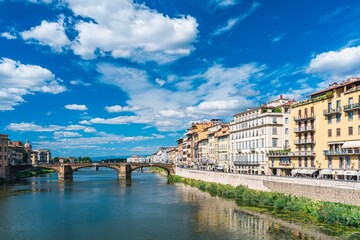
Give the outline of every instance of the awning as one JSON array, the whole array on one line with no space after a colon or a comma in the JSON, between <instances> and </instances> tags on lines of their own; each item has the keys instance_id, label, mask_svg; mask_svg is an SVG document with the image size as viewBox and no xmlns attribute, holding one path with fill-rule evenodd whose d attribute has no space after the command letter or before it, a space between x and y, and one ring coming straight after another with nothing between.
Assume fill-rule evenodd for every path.
<instances>
[{"instance_id":1,"label":"awning","mask_svg":"<svg viewBox=\"0 0 360 240\"><path fill-rule=\"evenodd\" d=\"M334 174L339 175L345 175L345 171L341 170L339 170L334 172L336 173Z\"/></svg>"},{"instance_id":2,"label":"awning","mask_svg":"<svg viewBox=\"0 0 360 240\"><path fill-rule=\"evenodd\" d=\"M346 141L342 146L343 150L345 148L356 148L360 147L360 141Z\"/></svg>"},{"instance_id":3,"label":"awning","mask_svg":"<svg viewBox=\"0 0 360 240\"><path fill-rule=\"evenodd\" d=\"M302 169L297 173L300 174L306 174L308 170L309 169Z\"/></svg>"},{"instance_id":4,"label":"awning","mask_svg":"<svg viewBox=\"0 0 360 240\"><path fill-rule=\"evenodd\" d=\"M296 175L301 169L293 169L291 172L292 175Z\"/></svg>"},{"instance_id":5,"label":"awning","mask_svg":"<svg viewBox=\"0 0 360 240\"><path fill-rule=\"evenodd\" d=\"M320 175L332 175L333 173L334 172L330 169L324 169L320 171Z\"/></svg>"},{"instance_id":6,"label":"awning","mask_svg":"<svg viewBox=\"0 0 360 240\"><path fill-rule=\"evenodd\" d=\"M345 141L334 141L332 142L328 142L328 145L341 144L345 143L343 142Z\"/></svg>"},{"instance_id":7,"label":"awning","mask_svg":"<svg viewBox=\"0 0 360 240\"><path fill-rule=\"evenodd\" d=\"M345 171L345 175L351 176L355 176L359 174L358 173L357 171Z\"/></svg>"},{"instance_id":8,"label":"awning","mask_svg":"<svg viewBox=\"0 0 360 240\"><path fill-rule=\"evenodd\" d=\"M302 169L297 173L301 174L306 175L311 175L317 170L311 169Z\"/></svg>"}]
</instances>

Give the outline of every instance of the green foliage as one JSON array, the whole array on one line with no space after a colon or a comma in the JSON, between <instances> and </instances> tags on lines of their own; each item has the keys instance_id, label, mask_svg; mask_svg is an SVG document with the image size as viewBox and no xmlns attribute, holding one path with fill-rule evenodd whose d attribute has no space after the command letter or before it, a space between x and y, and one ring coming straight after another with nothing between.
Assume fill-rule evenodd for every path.
<instances>
[{"instance_id":1,"label":"green foliage","mask_svg":"<svg viewBox=\"0 0 360 240\"><path fill-rule=\"evenodd\" d=\"M77 158L77 162L82 163L91 163L92 162L91 158L86 156L87 157L79 157Z\"/></svg>"},{"instance_id":2,"label":"green foliage","mask_svg":"<svg viewBox=\"0 0 360 240\"><path fill-rule=\"evenodd\" d=\"M179 176L169 175L169 183L180 182L185 183L185 184L196 187L202 191L208 192L213 196L217 196L234 199L238 205L247 206L268 207L288 211L297 212L310 219L313 217L317 218L321 222L331 224L354 227L360 229L360 207L337 203L314 201L308 198L294 196L281 193L271 192L266 192L249 189L247 186L240 185L236 187L214 183L208 183L203 181L185 178Z\"/></svg>"},{"instance_id":3,"label":"green foliage","mask_svg":"<svg viewBox=\"0 0 360 240\"><path fill-rule=\"evenodd\" d=\"M277 107L273 109L272 112L277 113L281 113L281 108Z\"/></svg>"}]
</instances>

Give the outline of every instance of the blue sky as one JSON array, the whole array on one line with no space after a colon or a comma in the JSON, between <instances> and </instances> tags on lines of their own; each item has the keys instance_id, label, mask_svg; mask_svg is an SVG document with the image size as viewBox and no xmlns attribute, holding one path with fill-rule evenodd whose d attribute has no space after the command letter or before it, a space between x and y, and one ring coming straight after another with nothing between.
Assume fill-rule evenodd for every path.
<instances>
[{"instance_id":1,"label":"blue sky","mask_svg":"<svg viewBox=\"0 0 360 240\"><path fill-rule=\"evenodd\" d=\"M340 82L352 76L359 76L360 58L360 1L339 1L297 1L275 0L271 1L223 0L161 0L141 1L119 0L10 0L0 0L0 121L1 133L9 134L12 141L29 139L34 148L49 148L55 156L120 156L138 154L152 154L158 147L176 145L176 141L193 122L218 118L229 122L233 114L276 98L281 94L288 98L299 100L335 81Z\"/></svg>"}]
</instances>

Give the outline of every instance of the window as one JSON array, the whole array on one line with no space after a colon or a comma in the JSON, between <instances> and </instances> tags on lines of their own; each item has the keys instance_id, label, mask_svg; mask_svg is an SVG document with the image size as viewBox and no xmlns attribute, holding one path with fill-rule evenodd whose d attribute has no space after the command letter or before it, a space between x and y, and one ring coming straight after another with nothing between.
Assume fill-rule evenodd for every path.
<instances>
[{"instance_id":1,"label":"window","mask_svg":"<svg viewBox=\"0 0 360 240\"><path fill-rule=\"evenodd\" d=\"M336 114L336 122L340 122L341 120L341 114Z\"/></svg>"},{"instance_id":2,"label":"window","mask_svg":"<svg viewBox=\"0 0 360 240\"><path fill-rule=\"evenodd\" d=\"M315 165L315 161L314 157L311 157L311 167L313 167L314 169Z\"/></svg>"},{"instance_id":3,"label":"window","mask_svg":"<svg viewBox=\"0 0 360 240\"><path fill-rule=\"evenodd\" d=\"M341 155L339 158L339 167L340 169L343 168L343 158Z\"/></svg>"},{"instance_id":4,"label":"window","mask_svg":"<svg viewBox=\"0 0 360 240\"><path fill-rule=\"evenodd\" d=\"M289 134L289 129L287 128L285 128L285 134L289 135L287 134Z\"/></svg>"},{"instance_id":5,"label":"window","mask_svg":"<svg viewBox=\"0 0 360 240\"><path fill-rule=\"evenodd\" d=\"M353 120L353 111L349 111L348 114L348 120L351 121Z\"/></svg>"},{"instance_id":6,"label":"window","mask_svg":"<svg viewBox=\"0 0 360 240\"><path fill-rule=\"evenodd\" d=\"M332 122L332 115L328 115L328 124L331 124Z\"/></svg>"},{"instance_id":7,"label":"window","mask_svg":"<svg viewBox=\"0 0 360 240\"><path fill-rule=\"evenodd\" d=\"M306 156L304 159L304 167L308 167L308 158Z\"/></svg>"},{"instance_id":8,"label":"window","mask_svg":"<svg viewBox=\"0 0 360 240\"><path fill-rule=\"evenodd\" d=\"M311 116L315 115L314 114L314 107L311 107Z\"/></svg>"},{"instance_id":9,"label":"window","mask_svg":"<svg viewBox=\"0 0 360 240\"><path fill-rule=\"evenodd\" d=\"M273 117L273 123L277 123L277 117Z\"/></svg>"},{"instance_id":10,"label":"window","mask_svg":"<svg viewBox=\"0 0 360 240\"><path fill-rule=\"evenodd\" d=\"M277 143L278 139L277 138L273 138L272 141L272 147L276 147L279 145Z\"/></svg>"},{"instance_id":11,"label":"window","mask_svg":"<svg viewBox=\"0 0 360 240\"><path fill-rule=\"evenodd\" d=\"M331 169L332 167L332 158L330 155L328 158L328 168ZM360 156L359 157L360 159Z\"/></svg>"},{"instance_id":12,"label":"window","mask_svg":"<svg viewBox=\"0 0 360 240\"><path fill-rule=\"evenodd\" d=\"M298 110L298 116L301 117L301 110Z\"/></svg>"},{"instance_id":13,"label":"window","mask_svg":"<svg viewBox=\"0 0 360 240\"><path fill-rule=\"evenodd\" d=\"M353 135L353 127L348 127L348 135Z\"/></svg>"},{"instance_id":14,"label":"window","mask_svg":"<svg viewBox=\"0 0 360 240\"><path fill-rule=\"evenodd\" d=\"M360 108L358 111L358 119L360 119Z\"/></svg>"},{"instance_id":15,"label":"window","mask_svg":"<svg viewBox=\"0 0 360 240\"><path fill-rule=\"evenodd\" d=\"M261 139L262 148L263 147L265 147L264 140L265 139Z\"/></svg>"},{"instance_id":16,"label":"window","mask_svg":"<svg viewBox=\"0 0 360 240\"><path fill-rule=\"evenodd\" d=\"M340 136L341 135L340 128L337 128L336 131L336 136Z\"/></svg>"},{"instance_id":17,"label":"window","mask_svg":"<svg viewBox=\"0 0 360 240\"><path fill-rule=\"evenodd\" d=\"M353 103L353 98L352 97L348 99L349 106L350 105L354 104Z\"/></svg>"},{"instance_id":18,"label":"window","mask_svg":"<svg viewBox=\"0 0 360 240\"><path fill-rule=\"evenodd\" d=\"M304 113L305 116L309 115L308 114L308 110L309 109L305 108Z\"/></svg>"},{"instance_id":19,"label":"window","mask_svg":"<svg viewBox=\"0 0 360 240\"><path fill-rule=\"evenodd\" d=\"M302 158L300 156L298 159L298 163L299 167L302 167Z\"/></svg>"},{"instance_id":20,"label":"window","mask_svg":"<svg viewBox=\"0 0 360 240\"><path fill-rule=\"evenodd\" d=\"M332 137L332 130L330 129L328 129L328 137Z\"/></svg>"},{"instance_id":21,"label":"window","mask_svg":"<svg viewBox=\"0 0 360 240\"><path fill-rule=\"evenodd\" d=\"M289 120L287 116L285 119L285 124L288 124L289 122ZM360 110L359 109L359 111L360 111ZM359 116L360 116L360 115L359 114Z\"/></svg>"},{"instance_id":22,"label":"window","mask_svg":"<svg viewBox=\"0 0 360 240\"><path fill-rule=\"evenodd\" d=\"M288 149L289 147L289 140L285 140L285 149Z\"/></svg>"},{"instance_id":23,"label":"window","mask_svg":"<svg viewBox=\"0 0 360 240\"><path fill-rule=\"evenodd\" d=\"M350 167L351 160L350 162L350 156L346 156L346 168L349 169Z\"/></svg>"},{"instance_id":24,"label":"window","mask_svg":"<svg viewBox=\"0 0 360 240\"><path fill-rule=\"evenodd\" d=\"M272 131L273 135L277 135L277 128L275 127L274 126L272 130L274 131Z\"/></svg>"},{"instance_id":25,"label":"window","mask_svg":"<svg viewBox=\"0 0 360 240\"><path fill-rule=\"evenodd\" d=\"M360 135L360 126L358 126L358 135ZM360 165L359 164L359 166L360 166Z\"/></svg>"}]
</instances>

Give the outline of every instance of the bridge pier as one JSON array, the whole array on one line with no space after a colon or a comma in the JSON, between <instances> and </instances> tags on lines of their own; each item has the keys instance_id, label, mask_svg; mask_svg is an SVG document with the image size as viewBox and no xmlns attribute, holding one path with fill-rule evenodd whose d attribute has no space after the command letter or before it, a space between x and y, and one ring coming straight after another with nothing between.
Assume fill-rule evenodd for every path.
<instances>
[{"instance_id":1,"label":"bridge pier","mask_svg":"<svg viewBox=\"0 0 360 240\"><path fill-rule=\"evenodd\" d=\"M99 171L99 166L97 165L95 165L94 168L95 171Z\"/></svg>"},{"instance_id":2,"label":"bridge pier","mask_svg":"<svg viewBox=\"0 0 360 240\"><path fill-rule=\"evenodd\" d=\"M59 180L72 180L73 178L73 170L71 166L65 165L61 165L59 168L59 172L58 176Z\"/></svg>"},{"instance_id":3,"label":"bridge pier","mask_svg":"<svg viewBox=\"0 0 360 240\"><path fill-rule=\"evenodd\" d=\"M130 179L131 177L131 167L127 165L122 165L118 171L118 179Z\"/></svg>"}]
</instances>

